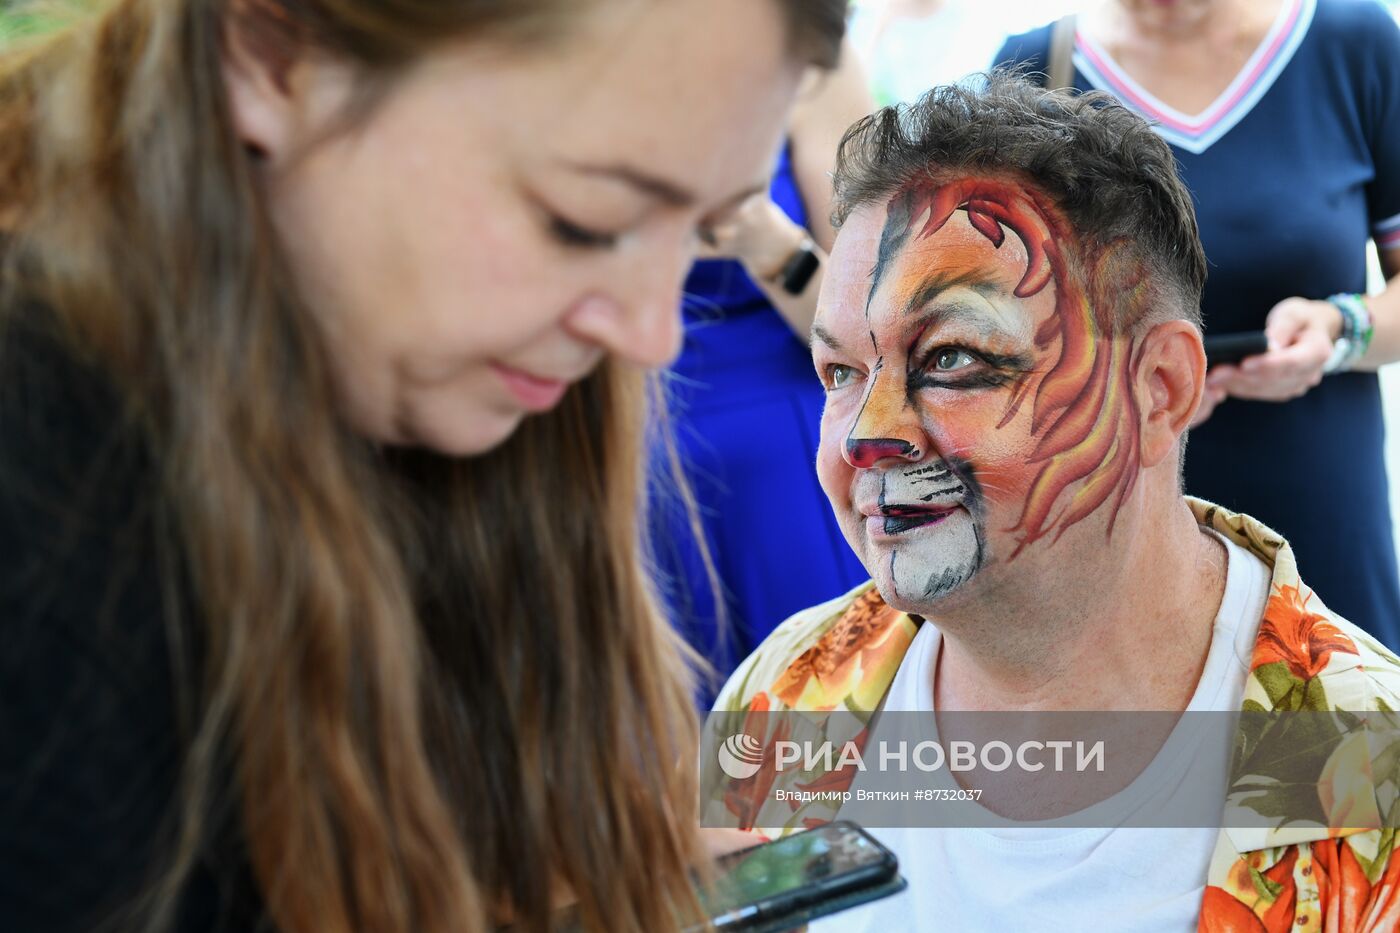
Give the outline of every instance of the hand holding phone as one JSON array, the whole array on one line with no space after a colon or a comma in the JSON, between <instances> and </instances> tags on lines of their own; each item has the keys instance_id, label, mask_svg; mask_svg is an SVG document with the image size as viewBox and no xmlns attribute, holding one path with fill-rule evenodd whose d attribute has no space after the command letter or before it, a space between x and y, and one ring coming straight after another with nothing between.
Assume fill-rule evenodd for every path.
<instances>
[{"instance_id":1,"label":"hand holding phone","mask_svg":"<svg viewBox=\"0 0 1400 933\"><path fill-rule=\"evenodd\" d=\"M1266 353L1270 347L1266 332L1254 331L1204 336L1203 342L1208 369L1217 365L1238 363L1246 357Z\"/></svg>"},{"instance_id":2,"label":"hand holding phone","mask_svg":"<svg viewBox=\"0 0 1400 933\"><path fill-rule=\"evenodd\" d=\"M718 860L720 877L705 899L715 929L729 933L777 933L795 928L812 920L897 893L908 885L899 875L896 856L854 823L839 821L732 853Z\"/></svg>"}]
</instances>

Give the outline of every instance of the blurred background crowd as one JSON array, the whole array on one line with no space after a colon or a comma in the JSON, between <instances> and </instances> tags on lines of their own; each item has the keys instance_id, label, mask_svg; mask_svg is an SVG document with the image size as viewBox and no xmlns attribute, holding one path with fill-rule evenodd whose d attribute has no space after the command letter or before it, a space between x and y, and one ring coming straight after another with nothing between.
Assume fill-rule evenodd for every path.
<instances>
[{"instance_id":1,"label":"blurred background crowd","mask_svg":"<svg viewBox=\"0 0 1400 933\"><path fill-rule=\"evenodd\" d=\"M837 530L811 467L823 397L806 345L826 250L832 246L829 171L844 128L875 107L911 101L932 87L964 80L1008 59L1014 40L1069 14L1084 14L1101 5L1097 0L856 0L848 26L848 62L802 97L768 197L756 199L708 244L685 285L685 347L668 380L674 442L656 452L659 461L683 472L697 508L663 493L650 519L661 579L677 625L723 677L790 614L841 593L868 578ZM59 3L0 2L0 36L15 37L51 29L64 8L82 10L85 0ZM1380 398L1386 424L1383 471L1394 477L1400 469L1400 376L1391 367L1380 370ZM1354 616L1389 615L1378 607L1396 602L1392 578L1383 581L1384 594L1352 604L1337 591L1351 586L1332 583L1328 604ZM1400 498L1368 502L1385 483L1358 483L1357 496L1391 520L1375 526L1389 536L1400 526ZM1374 295L1386 284L1375 242L1369 242L1367 288ZM1371 626L1394 649L1395 622ZM1259 517L1291 534L1287 522L1256 506ZM804 251L816 257L808 270L787 268ZM782 522L782 547L765 547L776 522ZM1399 19L1400 0L1376 0ZM1380 436L1362 426L1360 434L1379 446ZM801 280L796 290L783 287L795 272Z\"/></svg>"},{"instance_id":2,"label":"blurred background crowd","mask_svg":"<svg viewBox=\"0 0 1400 933\"><path fill-rule=\"evenodd\" d=\"M805 345L817 288L796 301L775 285L783 258L807 235L818 252L833 239L821 204L831 194L825 176L840 129L870 108L911 101L932 87L966 80L994 65L1031 61L1034 70L1049 70L1034 50L1048 35L1046 24L1102 6L1093 0L866 0L855 4L848 37L856 59L807 99L799 111L768 203L755 209L712 251L721 257L699 262L686 286L686 344L670 385L680 461L697 496L705 548L695 548L684 508L662 509L656 541L679 625L722 674L731 669L784 617L855 586L866 578L832 522L810 466L822 402ZM1234 401L1200 431L1187 465L1187 492L1255 513L1312 552L1300 555L1326 602L1395 647L1400 601L1392 543L1400 512L1385 483L1400 467L1400 431L1379 429L1400 411L1400 376L1382 369L1379 383L1368 373L1347 374L1290 403ZM1205 308L1208 334L1260 329L1270 308L1297 295L1316 299L1361 288L1360 269L1344 258L1319 259L1308 274L1256 289L1254 252L1285 266L1286 241L1255 240L1229 233L1230 219L1249 203L1243 192L1230 197L1231 171L1252 172L1250 151L1270 149L1271 124L1311 119L1278 95L1209 157L1187 141L1185 175L1197 199L1211 269ZM1254 96L1232 108L1236 121L1252 111L1290 59L1313 7L1289 3L1234 85ZM1294 507L1309 484L1308 470L1277 437L1298 434L1300 428L1323 449L1344 450L1360 470L1335 499ZM1283 188L1296 183L1307 159L1323 159L1342 177L1345 157L1316 150L1267 170ZM1357 556L1343 556L1325 527L1333 510L1358 522ZM1375 241L1367 242L1366 290L1377 295L1386 283ZM1323 119L1327 104L1306 100L1301 108ZM783 547L761 547L781 524ZM715 610L713 579L723 593L726 613ZM1279 228L1255 212L1246 226ZM1393 16L1400 16L1400 3L1386 2ZM1322 222L1310 215L1300 227Z\"/></svg>"},{"instance_id":3,"label":"blurred background crowd","mask_svg":"<svg viewBox=\"0 0 1400 933\"><path fill-rule=\"evenodd\" d=\"M880 105L911 99L930 87L955 81L986 68L1007 38L1045 24L1069 13L1084 13L1098 5L1097 0L995 0L981 3L974 0L857 0L851 26L851 38L866 67L872 92ZM1400 0L1381 0L1399 18Z\"/></svg>"}]
</instances>

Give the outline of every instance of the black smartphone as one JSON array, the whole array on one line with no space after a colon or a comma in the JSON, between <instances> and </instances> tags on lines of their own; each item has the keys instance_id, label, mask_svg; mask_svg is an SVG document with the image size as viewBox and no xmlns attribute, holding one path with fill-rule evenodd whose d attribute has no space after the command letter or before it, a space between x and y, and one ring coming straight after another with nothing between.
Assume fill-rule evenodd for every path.
<instances>
[{"instance_id":1,"label":"black smartphone","mask_svg":"<svg viewBox=\"0 0 1400 933\"><path fill-rule=\"evenodd\" d=\"M1266 334L1262 331L1254 331L1204 336L1203 343L1208 367L1226 363L1231 364L1238 363L1246 357L1266 352L1269 346Z\"/></svg>"},{"instance_id":2,"label":"black smartphone","mask_svg":"<svg viewBox=\"0 0 1400 933\"><path fill-rule=\"evenodd\" d=\"M779 933L831 914L897 893L908 885L899 875L896 856L853 822L838 821L729 854L719 861L719 879L705 900L714 928L725 933Z\"/></svg>"}]
</instances>

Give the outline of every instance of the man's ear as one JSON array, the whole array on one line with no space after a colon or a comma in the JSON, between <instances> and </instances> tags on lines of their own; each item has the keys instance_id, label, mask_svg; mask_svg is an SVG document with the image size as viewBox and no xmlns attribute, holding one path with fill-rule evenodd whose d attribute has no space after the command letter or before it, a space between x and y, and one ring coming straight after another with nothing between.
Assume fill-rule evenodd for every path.
<instances>
[{"instance_id":1,"label":"man's ear","mask_svg":"<svg viewBox=\"0 0 1400 933\"><path fill-rule=\"evenodd\" d=\"M1206 363L1201 334L1196 326L1186 320L1169 320L1154 326L1141 340L1134 380L1141 415L1140 456L1142 465L1147 468L1155 466L1172 454L1181 435L1185 433L1202 399L1206 368Z\"/></svg>"},{"instance_id":2,"label":"man's ear","mask_svg":"<svg viewBox=\"0 0 1400 933\"><path fill-rule=\"evenodd\" d=\"M276 21L259 7L257 0L235 0L229 6L224 22L222 71L230 116L235 133L244 146L262 156L276 158L285 155L293 146L298 132L301 104L296 76L299 40L286 23Z\"/></svg>"}]
</instances>

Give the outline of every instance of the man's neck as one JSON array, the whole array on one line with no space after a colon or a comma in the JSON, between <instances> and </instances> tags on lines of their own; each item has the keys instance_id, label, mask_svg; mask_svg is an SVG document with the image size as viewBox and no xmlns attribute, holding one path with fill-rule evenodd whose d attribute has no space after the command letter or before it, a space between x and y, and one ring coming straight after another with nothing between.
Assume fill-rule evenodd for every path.
<instances>
[{"instance_id":1,"label":"man's neck","mask_svg":"<svg viewBox=\"0 0 1400 933\"><path fill-rule=\"evenodd\" d=\"M1110 556L1090 574L1079 568L1077 586L1051 580L1017 600L985 600L996 608L934 621L943 637L935 679L935 703L939 710L1184 710L1203 670L1225 585L1227 553L1221 541L1203 531L1180 496L1174 496L1158 510L1121 516Z\"/></svg>"}]
</instances>

